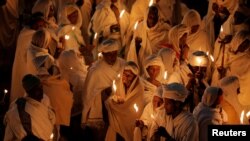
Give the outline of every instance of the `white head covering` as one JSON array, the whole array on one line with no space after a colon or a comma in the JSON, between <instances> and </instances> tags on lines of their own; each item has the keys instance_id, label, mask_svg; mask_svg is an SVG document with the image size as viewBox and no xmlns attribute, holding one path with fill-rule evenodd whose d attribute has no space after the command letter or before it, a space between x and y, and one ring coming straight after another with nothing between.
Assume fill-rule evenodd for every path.
<instances>
[{"instance_id":1,"label":"white head covering","mask_svg":"<svg viewBox=\"0 0 250 141\"><path fill-rule=\"evenodd\" d=\"M164 97L163 96L163 86L162 85L158 87L157 86L156 92L155 90L154 96L156 96L160 98Z\"/></svg>"},{"instance_id":2,"label":"white head covering","mask_svg":"<svg viewBox=\"0 0 250 141\"><path fill-rule=\"evenodd\" d=\"M192 66L196 66L207 67L209 63L209 59L205 52L201 51L197 51L193 53L192 54L188 60L189 64Z\"/></svg>"},{"instance_id":3,"label":"white head covering","mask_svg":"<svg viewBox=\"0 0 250 141\"><path fill-rule=\"evenodd\" d=\"M82 25L82 15L80 9L74 4L66 4L63 8L61 12L59 14L59 25L62 25L71 24L71 23L68 18L68 14L69 15L76 10L77 10L78 14L78 17L77 22L75 26L77 26L79 29Z\"/></svg>"},{"instance_id":4,"label":"white head covering","mask_svg":"<svg viewBox=\"0 0 250 141\"><path fill-rule=\"evenodd\" d=\"M145 61L144 64L144 74L146 78L149 78L150 77L147 71L147 69L148 67L153 65L160 66L160 71L156 79L157 80L161 82L162 82L162 81L164 77L164 72L165 70L164 65L162 61L161 57L157 56L159 55L151 54L153 55L148 56Z\"/></svg>"},{"instance_id":5,"label":"white head covering","mask_svg":"<svg viewBox=\"0 0 250 141\"><path fill-rule=\"evenodd\" d=\"M180 25L177 25L173 27L169 30L168 37L170 44L174 45L173 46L173 49L179 54L180 54L180 50L181 50L179 46L179 40L185 33L189 34L190 30L191 29L186 26L187 25L182 24L178 24Z\"/></svg>"},{"instance_id":6,"label":"white head covering","mask_svg":"<svg viewBox=\"0 0 250 141\"><path fill-rule=\"evenodd\" d=\"M250 35L248 31L247 31L241 30L243 31L240 31L237 33L236 34L233 38L231 42L231 51L236 52L237 51L239 46L247 39L249 39L250 41Z\"/></svg>"},{"instance_id":7,"label":"white head covering","mask_svg":"<svg viewBox=\"0 0 250 141\"><path fill-rule=\"evenodd\" d=\"M51 41L51 35L47 30L43 29L42 30L38 30L37 33L36 31L32 37L31 45L32 44L34 46L41 48L47 48Z\"/></svg>"},{"instance_id":8,"label":"white head covering","mask_svg":"<svg viewBox=\"0 0 250 141\"><path fill-rule=\"evenodd\" d=\"M48 20L49 13L50 9L50 6L53 6L52 0L37 0L32 9L32 14L37 13L35 12L39 12L43 13L45 19Z\"/></svg>"},{"instance_id":9,"label":"white head covering","mask_svg":"<svg viewBox=\"0 0 250 141\"><path fill-rule=\"evenodd\" d=\"M163 98L173 99L173 100L177 101L184 102L188 95L188 91L185 86L179 83L174 83L176 82L168 84L167 85L163 85Z\"/></svg>"},{"instance_id":10,"label":"white head covering","mask_svg":"<svg viewBox=\"0 0 250 141\"><path fill-rule=\"evenodd\" d=\"M176 55L173 49L167 48L163 48L159 50L158 54L161 58L165 68L166 71L167 69L168 74L169 74L173 73L174 69L175 66L173 66L174 64L174 60L175 62Z\"/></svg>"},{"instance_id":11,"label":"white head covering","mask_svg":"<svg viewBox=\"0 0 250 141\"><path fill-rule=\"evenodd\" d=\"M191 27L195 25L201 25L201 19L200 15L196 10L192 9L190 9L184 16L182 22L182 24L184 24L189 27Z\"/></svg>"},{"instance_id":12,"label":"white head covering","mask_svg":"<svg viewBox=\"0 0 250 141\"><path fill-rule=\"evenodd\" d=\"M209 106L209 107L215 103L219 95L219 90L222 88L216 87L207 87L204 92L203 96L202 97L202 103L205 105Z\"/></svg>"},{"instance_id":13,"label":"white head covering","mask_svg":"<svg viewBox=\"0 0 250 141\"><path fill-rule=\"evenodd\" d=\"M121 46L121 42L118 40L110 38L107 39L103 40L105 41L102 41L101 45L100 43L98 47L98 52L104 52L104 53L108 52L117 51Z\"/></svg>"}]
</instances>

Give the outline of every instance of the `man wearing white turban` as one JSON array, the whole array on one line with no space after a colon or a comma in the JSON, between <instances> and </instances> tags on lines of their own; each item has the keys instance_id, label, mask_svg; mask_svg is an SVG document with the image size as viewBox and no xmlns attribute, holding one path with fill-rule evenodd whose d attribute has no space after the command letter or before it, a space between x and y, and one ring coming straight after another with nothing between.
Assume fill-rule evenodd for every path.
<instances>
[{"instance_id":1,"label":"man wearing white turban","mask_svg":"<svg viewBox=\"0 0 250 141\"><path fill-rule=\"evenodd\" d=\"M106 90L110 88L112 82L117 76L120 72L122 67L124 66L125 61L122 59L117 57L117 53L119 48L120 48L121 44L118 40L112 39L105 39L98 47L98 51L99 51L103 54L103 58L94 62L94 64L90 67L86 77L84 88L83 99L82 124L85 128L85 126L89 126L93 131L96 138L96 140L104 139L105 137L106 130L104 129L103 110L102 110L104 105L102 105L103 99L102 101L101 93ZM98 134L98 136L95 135Z\"/></svg>"},{"instance_id":2,"label":"man wearing white turban","mask_svg":"<svg viewBox=\"0 0 250 141\"><path fill-rule=\"evenodd\" d=\"M207 69L209 66L209 61L208 57L205 52L200 51L196 51L190 56L188 60L188 64L184 63L180 66L180 70L173 73L168 80L168 83L172 83L175 82L183 84L192 94L189 97L187 101L190 101L188 102L190 105L188 107L192 113L193 108L200 102L201 98L206 86L208 85L208 81L209 79L207 75Z\"/></svg>"},{"instance_id":3,"label":"man wearing white turban","mask_svg":"<svg viewBox=\"0 0 250 141\"><path fill-rule=\"evenodd\" d=\"M121 76L117 78L113 84L114 85L112 86L117 85L117 89L113 91L112 96L108 98L105 102L105 105L107 109L109 118L109 127L106 136L105 141L116 141L120 140L131 141L133 140L133 133L135 125L135 120L139 118L141 115L145 104L143 100L143 84L140 79L139 76L139 72L138 67L134 62L130 61L126 63L121 72Z\"/></svg>"},{"instance_id":4,"label":"man wearing white turban","mask_svg":"<svg viewBox=\"0 0 250 141\"><path fill-rule=\"evenodd\" d=\"M223 96L222 98L222 93L223 93L222 89L218 87L207 87L202 97L202 101L196 106L193 112L193 114L198 123L199 129L199 140L202 141L207 141L208 139L208 125L220 125L224 124L227 120L227 116L226 112L218 105L221 103Z\"/></svg>"},{"instance_id":5,"label":"man wearing white turban","mask_svg":"<svg viewBox=\"0 0 250 141\"><path fill-rule=\"evenodd\" d=\"M167 140L188 141L198 141L198 136L199 132L198 129L198 125L195 119L191 113L187 111L184 110L184 103L188 95L188 91L185 87L184 85L177 83L169 83L171 84L163 85L163 89L164 109L160 111L159 111L158 115L157 115L150 131L151 132L150 136L151 140L156 140L161 138L165 138Z\"/></svg>"}]
</instances>

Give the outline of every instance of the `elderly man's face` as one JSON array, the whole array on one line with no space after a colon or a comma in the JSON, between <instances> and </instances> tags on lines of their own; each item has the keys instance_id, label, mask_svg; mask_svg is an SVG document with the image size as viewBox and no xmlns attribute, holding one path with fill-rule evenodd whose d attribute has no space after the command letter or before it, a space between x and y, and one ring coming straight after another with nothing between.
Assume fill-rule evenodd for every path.
<instances>
[{"instance_id":1,"label":"elderly man's face","mask_svg":"<svg viewBox=\"0 0 250 141\"><path fill-rule=\"evenodd\" d=\"M103 53L103 57L105 61L106 62L110 65L114 65L117 59L117 51L111 51L113 52L108 52L104 53L103 51L102 55Z\"/></svg>"},{"instance_id":2,"label":"elderly man's face","mask_svg":"<svg viewBox=\"0 0 250 141\"><path fill-rule=\"evenodd\" d=\"M153 27L157 24L158 20L158 9L155 7L151 7L150 6L148 15L147 20L147 25L149 28Z\"/></svg>"},{"instance_id":3,"label":"elderly man's face","mask_svg":"<svg viewBox=\"0 0 250 141\"><path fill-rule=\"evenodd\" d=\"M124 70L122 77L122 81L125 86L125 87L129 88L133 81L136 75L130 70Z\"/></svg>"}]
</instances>

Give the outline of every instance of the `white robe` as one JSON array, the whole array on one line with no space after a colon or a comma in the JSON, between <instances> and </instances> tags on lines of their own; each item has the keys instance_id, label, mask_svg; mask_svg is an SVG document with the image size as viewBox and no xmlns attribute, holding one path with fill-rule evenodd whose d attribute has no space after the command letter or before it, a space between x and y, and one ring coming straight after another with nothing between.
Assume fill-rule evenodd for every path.
<instances>
[{"instance_id":1,"label":"white robe","mask_svg":"<svg viewBox=\"0 0 250 141\"><path fill-rule=\"evenodd\" d=\"M33 99L28 97L24 98L27 100L25 107L25 111L30 115L32 124L32 133L36 136L44 140L49 140L51 135L53 132L55 120L55 115L53 111L49 105L44 105L44 104ZM25 131L20 120L19 114L18 111L16 103L12 103L11 106L5 116L5 117L4 121L6 125L4 141L19 141L24 137L25 137L27 133Z\"/></svg>"},{"instance_id":2,"label":"white robe","mask_svg":"<svg viewBox=\"0 0 250 141\"><path fill-rule=\"evenodd\" d=\"M124 65L125 61L119 58L118 58L113 66L108 65L103 59L96 62L89 69L85 82L83 98L83 103L82 120L81 122L85 124L96 122L103 121L101 99L101 92L106 88L111 86L113 81L117 76L120 72L123 65Z\"/></svg>"},{"instance_id":3,"label":"white robe","mask_svg":"<svg viewBox=\"0 0 250 141\"><path fill-rule=\"evenodd\" d=\"M14 101L16 98L24 96L25 92L22 86L22 79L25 74L27 74L26 63L27 65L27 51L31 43L32 37L35 32L36 31L31 29L24 27L26 28L23 28L18 37L17 42L15 54L15 57L12 69L11 93L10 98L10 102Z\"/></svg>"},{"instance_id":4,"label":"white robe","mask_svg":"<svg viewBox=\"0 0 250 141\"><path fill-rule=\"evenodd\" d=\"M186 111L183 111L180 113L173 119L172 116L166 115L165 110L166 109L161 109L163 110L159 111L158 116L156 116L156 119L152 126L152 127L150 130L150 137L151 137L159 126L163 126L172 138L173 138L177 141L198 141L199 139L199 131L197 122L192 114Z\"/></svg>"}]
</instances>

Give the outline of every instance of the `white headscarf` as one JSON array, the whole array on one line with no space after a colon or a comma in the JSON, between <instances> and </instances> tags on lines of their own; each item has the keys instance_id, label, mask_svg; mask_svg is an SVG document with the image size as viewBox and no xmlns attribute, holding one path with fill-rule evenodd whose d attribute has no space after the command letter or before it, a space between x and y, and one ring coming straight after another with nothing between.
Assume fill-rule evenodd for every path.
<instances>
[{"instance_id":1,"label":"white headscarf","mask_svg":"<svg viewBox=\"0 0 250 141\"><path fill-rule=\"evenodd\" d=\"M186 99L188 95L188 91L185 86L179 83L169 83L171 84L163 85L163 96L161 97L171 99L177 101L184 102Z\"/></svg>"},{"instance_id":2,"label":"white headscarf","mask_svg":"<svg viewBox=\"0 0 250 141\"><path fill-rule=\"evenodd\" d=\"M32 14L33 14L37 12L39 12L43 13L44 16L47 21L49 17L48 18L49 14L51 5L52 6L54 6L52 0L37 0L32 9Z\"/></svg>"},{"instance_id":3,"label":"white headscarf","mask_svg":"<svg viewBox=\"0 0 250 141\"><path fill-rule=\"evenodd\" d=\"M162 59L157 55L153 54L149 56L148 56L145 61L144 64L144 74L145 78L149 78L150 77L147 71L147 69L148 67L153 65L160 66L160 71L157 77L156 76L156 80L159 80L157 81L162 82L164 77L164 72L165 70L164 65L162 61Z\"/></svg>"},{"instance_id":4,"label":"white headscarf","mask_svg":"<svg viewBox=\"0 0 250 141\"><path fill-rule=\"evenodd\" d=\"M203 97L202 95L202 100L201 100L203 104L210 107L211 106L215 103L219 95L218 96L220 88L218 87L207 87L204 92Z\"/></svg>"},{"instance_id":5,"label":"white headscarf","mask_svg":"<svg viewBox=\"0 0 250 141\"><path fill-rule=\"evenodd\" d=\"M98 48L98 52L104 52L104 53L108 52L117 51L120 47L121 49L121 43L120 41L115 39L109 38L110 39L106 39L100 44L99 44Z\"/></svg>"},{"instance_id":6,"label":"white headscarf","mask_svg":"<svg viewBox=\"0 0 250 141\"><path fill-rule=\"evenodd\" d=\"M180 52L181 50L179 46L179 41L182 36L186 33L189 34L190 30L187 26L183 24L178 24L180 25L177 25L171 28L168 34L169 43L172 45L173 45L173 50L175 50L176 54L179 55L180 55Z\"/></svg>"},{"instance_id":7,"label":"white headscarf","mask_svg":"<svg viewBox=\"0 0 250 141\"><path fill-rule=\"evenodd\" d=\"M174 64L175 62L176 55L173 49L167 48L163 48L159 50L158 54L161 58L164 65L166 71L167 71L169 77L174 71L176 66L173 66L177 64Z\"/></svg>"},{"instance_id":8,"label":"white headscarf","mask_svg":"<svg viewBox=\"0 0 250 141\"><path fill-rule=\"evenodd\" d=\"M245 31L244 30L237 32L235 36L233 38L230 44L231 44L231 51L236 52L237 51L239 46L247 39L249 39L250 41L250 36L249 31Z\"/></svg>"}]
</instances>

